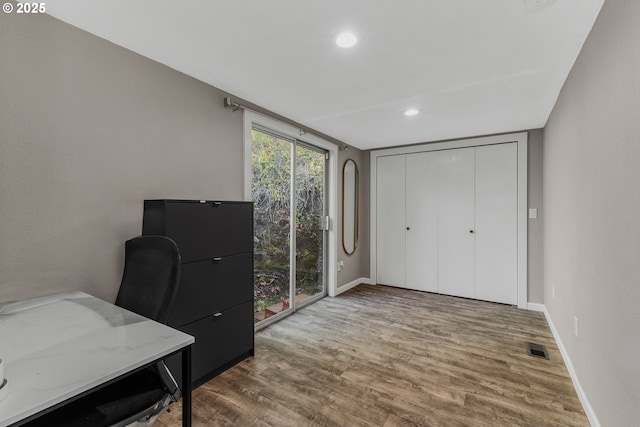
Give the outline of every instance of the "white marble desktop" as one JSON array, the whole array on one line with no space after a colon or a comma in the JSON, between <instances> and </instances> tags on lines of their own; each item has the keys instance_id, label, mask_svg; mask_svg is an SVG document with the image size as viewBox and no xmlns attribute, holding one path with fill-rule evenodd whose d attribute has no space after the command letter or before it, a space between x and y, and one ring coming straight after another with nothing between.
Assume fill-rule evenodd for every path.
<instances>
[{"instance_id":1,"label":"white marble desktop","mask_svg":"<svg viewBox=\"0 0 640 427\"><path fill-rule=\"evenodd\" d=\"M186 334L123 309L82 292L73 292L54 296L0 305L0 357L4 362L4 374L8 382L8 395L0 404L0 426L7 426L119 376L194 343L194 338Z\"/></svg>"}]
</instances>

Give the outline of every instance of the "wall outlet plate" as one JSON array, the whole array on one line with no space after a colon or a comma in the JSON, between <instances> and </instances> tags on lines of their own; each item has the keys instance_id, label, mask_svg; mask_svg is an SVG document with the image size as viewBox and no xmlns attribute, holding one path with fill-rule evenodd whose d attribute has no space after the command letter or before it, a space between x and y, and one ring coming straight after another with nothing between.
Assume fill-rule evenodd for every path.
<instances>
[{"instance_id":1,"label":"wall outlet plate","mask_svg":"<svg viewBox=\"0 0 640 427\"><path fill-rule=\"evenodd\" d=\"M524 7L526 13L533 13L538 12L547 8L551 6L557 0L524 0Z\"/></svg>"}]
</instances>

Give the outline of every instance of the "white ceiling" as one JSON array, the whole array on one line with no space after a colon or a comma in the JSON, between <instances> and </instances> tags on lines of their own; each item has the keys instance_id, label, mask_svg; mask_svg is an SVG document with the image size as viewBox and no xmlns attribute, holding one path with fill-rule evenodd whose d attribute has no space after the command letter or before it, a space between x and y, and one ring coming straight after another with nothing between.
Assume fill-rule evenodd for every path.
<instances>
[{"instance_id":1,"label":"white ceiling","mask_svg":"<svg viewBox=\"0 0 640 427\"><path fill-rule=\"evenodd\" d=\"M358 148L367 149L544 127L564 82L605 0L170 0L48 0L46 12L62 20ZM357 34L359 41L353 49L341 49L334 44L336 35L347 28ZM403 111L410 106L421 110L419 115L405 118Z\"/></svg>"}]
</instances>

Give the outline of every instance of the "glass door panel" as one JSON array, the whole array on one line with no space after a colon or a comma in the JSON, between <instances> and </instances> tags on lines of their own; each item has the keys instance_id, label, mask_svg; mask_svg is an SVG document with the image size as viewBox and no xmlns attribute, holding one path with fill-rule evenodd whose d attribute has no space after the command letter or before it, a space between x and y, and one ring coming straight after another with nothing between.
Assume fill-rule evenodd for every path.
<instances>
[{"instance_id":1,"label":"glass door panel","mask_svg":"<svg viewBox=\"0 0 640 427\"><path fill-rule=\"evenodd\" d=\"M296 202L296 218L295 239L296 255L295 294L294 307L313 297L325 294L324 256L325 252L324 226L325 210L325 168L326 156L325 151L320 151L314 147L298 144L296 148L295 186Z\"/></svg>"},{"instance_id":2,"label":"glass door panel","mask_svg":"<svg viewBox=\"0 0 640 427\"><path fill-rule=\"evenodd\" d=\"M261 326L272 322L279 316L293 311L326 295L324 259L326 251L325 232L326 151L289 137L261 128L253 128L252 133L252 195L254 207L254 322Z\"/></svg>"},{"instance_id":3,"label":"glass door panel","mask_svg":"<svg viewBox=\"0 0 640 427\"><path fill-rule=\"evenodd\" d=\"M291 310L290 305L292 284L291 267L291 212L293 141L253 129L252 134L252 193L254 205L254 322L259 322L284 311Z\"/></svg>"}]
</instances>

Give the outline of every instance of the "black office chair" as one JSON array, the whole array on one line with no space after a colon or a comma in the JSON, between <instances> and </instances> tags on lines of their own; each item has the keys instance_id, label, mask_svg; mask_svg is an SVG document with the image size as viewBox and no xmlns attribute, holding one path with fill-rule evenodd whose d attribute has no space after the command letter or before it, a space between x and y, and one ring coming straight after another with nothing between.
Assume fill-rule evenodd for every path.
<instances>
[{"instance_id":1,"label":"black office chair","mask_svg":"<svg viewBox=\"0 0 640 427\"><path fill-rule=\"evenodd\" d=\"M163 361L137 372L27 424L30 427L42 426L71 427L117 427L152 424L159 415L166 410L169 404L178 400L180 396L180 391L176 382ZM165 324L177 292L180 274L180 257L178 249L174 241L164 236L140 236L127 241L125 248L125 266L122 280L115 304L143 316Z\"/></svg>"}]
</instances>

